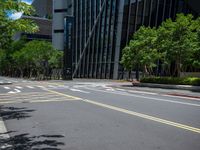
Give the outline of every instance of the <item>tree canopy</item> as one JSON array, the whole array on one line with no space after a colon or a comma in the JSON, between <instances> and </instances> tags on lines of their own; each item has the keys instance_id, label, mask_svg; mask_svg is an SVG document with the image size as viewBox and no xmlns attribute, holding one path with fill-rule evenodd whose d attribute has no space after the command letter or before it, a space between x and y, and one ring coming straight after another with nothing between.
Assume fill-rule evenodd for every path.
<instances>
[{"instance_id":1,"label":"tree canopy","mask_svg":"<svg viewBox=\"0 0 200 150\"><path fill-rule=\"evenodd\" d=\"M24 39L19 40L21 41L17 41L12 44L12 49L9 54L4 52L5 51L0 51L0 66L1 74L6 75L20 77L18 76L25 77L33 77L33 76L37 78L39 74L48 74L48 71L55 68L57 69L61 69L62 68L62 64L63 52L54 49L51 43L46 41L39 41L35 40L28 42L24 41Z\"/></svg>"},{"instance_id":2,"label":"tree canopy","mask_svg":"<svg viewBox=\"0 0 200 150\"><path fill-rule=\"evenodd\" d=\"M33 13L34 11L33 7L32 6L20 1L12 0L0 0L0 49L6 49L10 46L9 43L11 43L12 37L12 36L18 32L22 32L31 33L38 31L38 26L31 20L22 18L15 20L10 19L8 15L9 12L13 13L18 12L24 12L24 13L29 15Z\"/></svg>"},{"instance_id":3,"label":"tree canopy","mask_svg":"<svg viewBox=\"0 0 200 150\"><path fill-rule=\"evenodd\" d=\"M180 76L180 71L195 70L200 69L200 56L199 58L200 50L200 18L195 19L191 14L186 15L182 14L177 14L176 20L168 19L161 24L158 28L142 27L134 34L132 39L127 46L123 49L123 53L121 62L127 70L132 70L139 63L140 68L144 73L149 74L156 74L156 70L161 66L160 72L164 75L176 76Z\"/></svg>"}]
</instances>

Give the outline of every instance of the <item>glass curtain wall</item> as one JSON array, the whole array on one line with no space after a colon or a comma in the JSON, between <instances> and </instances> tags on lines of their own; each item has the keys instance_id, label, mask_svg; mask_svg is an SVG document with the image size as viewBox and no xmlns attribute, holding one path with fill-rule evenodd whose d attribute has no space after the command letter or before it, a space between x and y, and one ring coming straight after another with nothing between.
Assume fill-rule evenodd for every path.
<instances>
[{"instance_id":1,"label":"glass curtain wall","mask_svg":"<svg viewBox=\"0 0 200 150\"><path fill-rule=\"evenodd\" d=\"M118 6L118 0L75 0L74 5L75 27L76 27L74 35L75 35L75 48L73 57L73 61L74 77L87 78L112 78L113 74L113 69L115 44L115 40L116 36L115 35L116 29L117 23L116 25Z\"/></svg>"},{"instance_id":2,"label":"glass curtain wall","mask_svg":"<svg viewBox=\"0 0 200 150\"><path fill-rule=\"evenodd\" d=\"M74 0L74 4L75 28L74 34L75 42L75 47L73 55L73 63L74 77L87 78L102 78L106 79L113 78L114 66L117 62L119 67L118 72L118 78L123 78L123 68L120 64L120 59L115 61L116 46L120 44L120 46L121 51L127 43L129 42L135 31L139 29L139 27L143 25L146 26L156 27L160 25L162 21L166 20L166 18L175 18L176 14L182 12L186 13L191 12L185 0ZM120 23L119 19L119 9L120 8L119 4L123 4L123 17ZM119 25L119 23L122 27L122 32L117 30ZM116 43L117 39L120 35L120 43ZM121 59L121 52L119 54Z\"/></svg>"}]
</instances>

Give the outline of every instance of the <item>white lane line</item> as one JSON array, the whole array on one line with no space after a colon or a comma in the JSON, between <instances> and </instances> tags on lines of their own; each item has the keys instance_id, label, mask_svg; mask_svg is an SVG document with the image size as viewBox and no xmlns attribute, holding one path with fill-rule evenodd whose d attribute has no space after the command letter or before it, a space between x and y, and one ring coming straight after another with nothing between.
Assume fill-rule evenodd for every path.
<instances>
[{"instance_id":1,"label":"white lane line","mask_svg":"<svg viewBox=\"0 0 200 150\"><path fill-rule=\"evenodd\" d=\"M114 94L122 95L127 96L135 97L139 98L143 98L142 101L144 99L148 99L156 101L168 102L173 103L185 105L195 106L200 107L200 104L196 104L192 103L183 102L171 100L159 98L148 97L144 96L134 95L126 93L122 93L112 92L100 90L88 88L89 87L85 87L85 89L92 90L94 91L107 93ZM141 99L139 100L140 101L142 100ZM136 100L138 99L133 99Z\"/></svg>"},{"instance_id":2,"label":"white lane line","mask_svg":"<svg viewBox=\"0 0 200 150\"><path fill-rule=\"evenodd\" d=\"M10 94L14 94L22 92L21 91L17 89L14 89L14 91L7 92Z\"/></svg>"},{"instance_id":3,"label":"white lane line","mask_svg":"<svg viewBox=\"0 0 200 150\"><path fill-rule=\"evenodd\" d=\"M115 91L115 90L111 88L109 88L105 90L109 91Z\"/></svg>"},{"instance_id":4,"label":"white lane line","mask_svg":"<svg viewBox=\"0 0 200 150\"><path fill-rule=\"evenodd\" d=\"M43 86L36 86L43 89L45 89L45 87Z\"/></svg>"},{"instance_id":5,"label":"white lane line","mask_svg":"<svg viewBox=\"0 0 200 150\"><path fill-rule=\"evenodd\" d=\"M12 88L8 87L4 87L5 89L10 90Z\"/></svg>"},{"instance_id":6,"label":"white lane line","mask_svg":"<svg viewBox=\"0 0 200 150\"><path fill-rule=\"evenodd\" d=\"M4 123L2 118L0 116L0 137L7 138L9 138L9 136L7 133L6 135L7 131L7 130Z\"/></svg>"},{"instance_id":7,"label":"white lane line","mask_svg":"<svg viewBox=\"0 0 200 150\"><path fill-rule=\"evenodd\" d=\"M19 86L14 86L18 89L23 89L23 88Z\"/></svg>"},{"instance_id":8,"label":"white lane line","mask_svg":"<svg viewBox=\"0 0 200 150\"><path fill-rule=\"evenodd\" d=\"M3 140L8 140L10 137L7 130L2 118L0 116L0 139ZM0 145L0 149L8 149L6 148L10 149L12 145L11 145L7 143L2 143L2 145Z\"/></svg>"},{"instance_id":9,"label":"white lane line","mask_svg":"<svg viewBox=\"0 0 200 150\"><path fill-rule=\"evenodd\" d=\"M74 92L79 92L89 94L90 92L85 91L77 89L69 89Z\"/></svg>"},{"instance_id":10,"label":"white lane line","mask_svg":"<svg viewBox=\"0 0 200 150\"><path fill-rule=\"evenodd\" d=\"M56 88L58 86L48 85L48 87L52 88Z\"/></svg>"},{"instance_id":11,"label":"white lane line","mask_svg":"<svg viewBox=\"0 0 200 150\"><path fill-rule=\"evenodd\" d=\"M126 90L118 88L116 88L117 90L122 91L126 91Z\"/></svg>"},{"instance_id":12,"label":"white lane line","mask_svg":"<svg viewBox=\"0 0 200 150\"><path fill-rule=\"evenodd\" d=\"M27 86L28 88L33 89L35 88L31 86Z\"/></svg>"}]
</instances>

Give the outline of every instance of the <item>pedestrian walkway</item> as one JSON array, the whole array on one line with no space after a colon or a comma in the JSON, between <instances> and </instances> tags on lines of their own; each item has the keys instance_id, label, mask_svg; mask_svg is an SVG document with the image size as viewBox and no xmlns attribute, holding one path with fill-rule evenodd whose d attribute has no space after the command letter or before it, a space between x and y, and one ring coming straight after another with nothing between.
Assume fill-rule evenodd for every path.
<instances>
[{"instance_id":1,"label":"pedestrian walkway","mask_svg":"<svg viewBox=\"0 0 200 150\"><path fill-rule=\"evenodd\" d=\"M35 85L20 85L14 84L12 85L8 85L0 86L0 93L4 93L13 94L24 92L33 92L38 91L38 92L42 90L43 89L65 89L69 88L69 86L61 85L42 84L42 85L37 84Z\"/></svg>"},{"instance_id":2,"label":"pedestrian walkway","mask_svg":"<svg viewBox=\"0 0 200 150\"><path fill-rule=\"evenodd\" d=\"M0 85L5 85L12 84L12 82L1 80L0 81Z\"/></svg>"},{"instance_id":3,"label":"pedestrian walkway","mask_svg":"<svg viewBox=\"0 0 200 150\"><path fill-rule=\"evenodd\" d=\"M8 93L6 94L0 94L0 104L4 104L17 103L38 103L51 102L66 101L70 101L79 100L79 99L71 97L72 96L64 96L49 92L31 92L29 93L16 93L14 96Z\"/></svg>"}]
</instances>

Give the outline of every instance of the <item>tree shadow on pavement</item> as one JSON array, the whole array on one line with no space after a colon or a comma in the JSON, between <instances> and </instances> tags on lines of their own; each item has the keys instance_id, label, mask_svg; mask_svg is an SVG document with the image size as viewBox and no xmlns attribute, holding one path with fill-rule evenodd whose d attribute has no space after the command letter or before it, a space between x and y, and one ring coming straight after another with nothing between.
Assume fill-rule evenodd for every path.
<instances>
[{"instance_id":1,"label":"tree shadow on pavement","mask_svg":"<svg viewBox=\"0 0 200 150\"><path fill-rule=\"evenodd\" d=\"M0 149L3 150L62 150L57 146L64 146L65 144L56 140L61 139L65 137L62 135L47 135L33 136L29 136L29 134L28 133L24 134L16 135L9 137L11 138L3 138L2 134L0 134ZM13 132L8 132L11 133ZM8 133L3 133L6 134Z\"/></svg>"},{"instance_id":2,"label":"tree shadow on pavement","mask_svg":"<svg viewBox=\"0 0 200 150\"><path fill-rule=\"evenodd\" d=\"M29 113L36 111L32 109L28 109L25 107L21 108L13 107L8 107L0 106L0 115L3 119L4 120L8 120L15 119L19 120L20 119L24 119L28 117L32 117L31 116Z\"/></svg>"}]
</instances>

